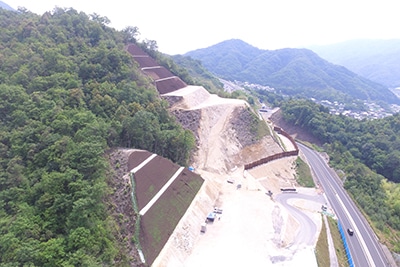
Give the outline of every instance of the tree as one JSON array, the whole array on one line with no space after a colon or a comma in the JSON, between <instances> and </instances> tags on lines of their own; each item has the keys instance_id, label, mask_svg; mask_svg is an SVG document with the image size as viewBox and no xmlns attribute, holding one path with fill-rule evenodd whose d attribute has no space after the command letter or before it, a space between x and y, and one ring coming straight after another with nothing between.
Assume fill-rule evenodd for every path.
<instances>
[{"instance_id":1,"label":"tree","mask_svg":"<svg viewBox=\"0 0 400 267\"><path fill-rule=\"evenodd\" d=\"M92 14L90 14L90 16L91 20L95 21L99 23L104 26L105 25L106 25L110 24L110 20L107 17L103 16L98 15L100 14L94 13Z\"/></svg>"},{"instance_id":2,"label":"tree","mask_svg":"<svg viewBox=\"0 0 400 267\"><path fill-rule=\"evenodd\" d=\"M157 137L160 131L160 127L159 122L156 116L150 112L143 110L139 110L141 111L136 112L132 120L131 125L132 129L129 130L132 132L132 145L135 147L151 151L153 151L156 146Z\"/></svg>"},{"instance_id":3,"label":"tree","mask_svg":"<svg viewBox=\"0 0 400 267\"><path fill-rule=\"evenodd\" d=\"M136 43L137 41L137 37L140 35L139 28L135 26L129 26L125 28L124 28L122 32L124 35L124 42L127 43Z\"/></svg>"},{"instance_id":4,"label":"tree","mask_svg":"<svg viewBox=\"0 0 400 267\"><path fill-rule=\"evenodd\" d=\"M144 46L149 50L152 51L156 51L158 50L158 46L156 41L154 40L149 40L147 39L143 41Z\"/></svg>"}]
</instances>

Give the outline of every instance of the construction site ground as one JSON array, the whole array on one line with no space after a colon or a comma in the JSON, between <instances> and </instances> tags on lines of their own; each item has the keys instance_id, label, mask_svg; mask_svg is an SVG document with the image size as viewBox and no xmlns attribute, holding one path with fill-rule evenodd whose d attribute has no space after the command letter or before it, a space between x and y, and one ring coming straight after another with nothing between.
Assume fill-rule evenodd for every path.
<instances>
[{"instance_id":1,"label":"construction site ground","mask_svg":"<svg viewBox=\"0 0 400 267\"><path fill-rule=\"evenodd\" d=\"M199 136L199 149L193 161L193 167L206 181L187 212L180 222L153 266L183 266L187 267L204 266L305 266L310 267L317 266L314 249L321 228L322 218L320 212L322 203L301 199L301 194L321 196L322 192L315 188L309 189L299 188L298 198L291 199L290 204L299 208L312 219L317 228L316 232L312 234L314 245L300 244L293 244L296 236L300 230L298 221L279 203L275 200L275 196L281 193L280 187L298 186L295 179L295 156L279 159L247 171L240 164L240 160L248 158L255 154L265 157L282 151L282 147L272 137L266 137L255 147L244 149L239 147L235 142L230 129L226 129L230 115L235 108L247 105L243 100L225 99L209 95L204 89L191 87L174 93L185 98L179 105L187 109L202 109ZM215 207L221 209L222 213L217 215L213 223L208 221L205 232L201 232L201 225L206 222L207 216ZM289 142L284 137L280 136L282 142ZM285 144L286 149L290 149L290 142ZM273 196L267 195L269 190Z\"/></svg>"}]
</instances>

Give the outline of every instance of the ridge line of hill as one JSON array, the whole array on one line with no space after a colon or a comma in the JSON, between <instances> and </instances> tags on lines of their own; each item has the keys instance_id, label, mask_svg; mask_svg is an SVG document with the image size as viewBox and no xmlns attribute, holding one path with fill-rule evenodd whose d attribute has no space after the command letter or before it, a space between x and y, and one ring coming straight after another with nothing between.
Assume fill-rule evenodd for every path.
<instances>
[{"instance_id":1,"label":"ridge line of hill","mask_svg":"<svg viewBox=\"0 0 400 267\"><path fill-rule=\"evenodd\" d=\"M337 101L343 103L350 103L355 100L382 101L391 104L400 104L400 99L384 85L374 82L355 73L342 66L336 65L325 60L309 49L286 48L275 50L263 50L252 46L240 40L234 39L225 41L209 47L188 52L184 55L201 61L203 66L218 77L226 80L246 82L270 87L284 95L299 96L321 100Z\"/></svg>"}]
</instances>

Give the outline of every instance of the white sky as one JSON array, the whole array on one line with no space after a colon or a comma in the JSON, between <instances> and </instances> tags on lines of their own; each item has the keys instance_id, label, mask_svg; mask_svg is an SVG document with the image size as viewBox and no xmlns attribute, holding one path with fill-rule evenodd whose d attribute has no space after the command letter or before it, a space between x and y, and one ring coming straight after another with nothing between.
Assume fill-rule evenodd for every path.
<instances>
[{"instance_id":1,"label":"white sky","mask_svg":"<svg viewBox=\"0 0 400 267\"><path fill-rule=\"evenodd\" d=\"M210 46L235 37L261 49L276 49L290 47L302 47L312 45L330 44L353 39L400 39L400 33L398 29L400 25L399 0L248 0L244 1L222 0L115 0L1 0L14 8L23 7L39 15L56 7L70 7L88 14L96 13L102 16L106 16L111 22L110 26L120 30L128 26L138 26L141 39L156 40L160 51L171 55L178 54L183 54L189 51Z\"/></svg>"}]
</instances>

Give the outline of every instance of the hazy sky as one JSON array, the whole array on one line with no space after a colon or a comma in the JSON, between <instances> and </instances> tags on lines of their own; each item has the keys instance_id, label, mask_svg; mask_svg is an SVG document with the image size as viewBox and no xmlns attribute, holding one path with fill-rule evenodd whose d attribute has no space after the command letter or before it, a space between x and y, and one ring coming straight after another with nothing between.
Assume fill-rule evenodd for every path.
<instances>
[{"instance_id":1,"label":"hazy sky","mask_svg":"<svg viewBox=\"0 0 400 267\"><path fill-rule=\"evenodd\" d=\"M398 28L400 21L398 0L247 0L243 1L221 0L132 0L33 0L1 0L14 8L23 7L39 15L56 7L70 7L88 14L96 13L102 16L106 16L111 22L110 26L120 30L128 26L138 26L141 39L156 40L160 52L171 54L183 54L189 51L210 46L229 39L237 38L261 49L273 49L335 43L347 40L358 39L400 39L400 32Z\"/></svg>"}]
</instances>

